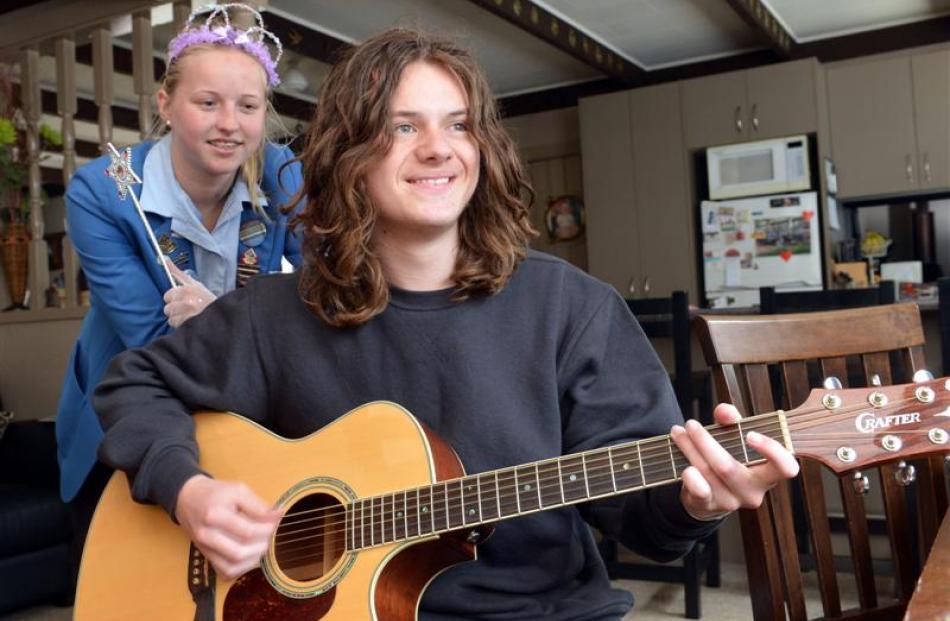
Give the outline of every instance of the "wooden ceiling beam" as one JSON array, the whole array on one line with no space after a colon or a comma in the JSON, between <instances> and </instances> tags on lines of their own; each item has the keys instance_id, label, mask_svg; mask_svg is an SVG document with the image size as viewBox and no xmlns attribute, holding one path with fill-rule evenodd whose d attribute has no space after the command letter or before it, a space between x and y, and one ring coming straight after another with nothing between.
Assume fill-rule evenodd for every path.
<instances>
[{"instance_id":1,"label":"wooden ceiling beam","mask_svg":"<svg viewBox=\"0 0 950 621\"><path fill-rule=\"evenodd\" d=\"M817 57L821 62L832 62L861 56L895 51L912 47L944 43L950 40L950 15L915 22L825 39L821 39L799 44L794 51L793 58Z\"/></svg>"},{"instance_id":2,"label":"wooden ceiling beam","mask_svg":"<svg viewBox=\"0 0 950 621\"><path fill-rule=\"evenodd\" d=\"M262 6L265 23L268 29L280 38L283 47L298 54L326 64L333 64L341 52L353 47L351 43L338 39L328 34L287 18Z\"/></svg>"},{"instance_id":3,"label":"wooden ceiling beam","mask_svg":"<svg viewBox=\"0 0 950 621\"><path fill-rule=\"evenodd\" d=\"M506 20L521 29L556 47L576 59L596 69L615 81L625 84L633 84L639 76L645 73L643 69L601 45L590 34L563 20L530 0L469 0L483 9Z\"/></svg>"},{"instance_id":4,"label":"wooden ceiling beam","mask_svg":"<svg viewBox=\"0 0 950 621\"><path fill-rule=\"evenodd\" d=\"M797 44L791 34L782 24L765 4L762 0L726 0L735 12L747 23L755 29L760 36L769 43L769 47L783 59L789 59L794 55Z\"/></svg>"}]
</instances>

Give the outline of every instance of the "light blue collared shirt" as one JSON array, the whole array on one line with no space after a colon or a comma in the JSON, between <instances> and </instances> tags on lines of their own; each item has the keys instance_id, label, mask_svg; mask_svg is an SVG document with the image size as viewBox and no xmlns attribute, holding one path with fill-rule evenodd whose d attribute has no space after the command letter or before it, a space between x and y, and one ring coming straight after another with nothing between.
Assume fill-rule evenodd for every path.
<instances>
[{"instance_id":1,"label":"light blue collared shirt","mask_svg":"<svg viewBox=\"0 0 950 621\"><path fill-rule=\"evenodd\" d=\"M147 153L143 167L143 185L140 200L143 210L171 219L171 233L186 239L193 244L196 278L216 296L220 296L236 288L237 264L237 252L242 211L246 202L250 203L250 195L246 184L239 174L227 198L223 209L213 230L209 232L203 224L197 207L178 182L174 175L171 157L171 135L166 135ZM261 206L267 205L263 193L259 193Z\"/></svg>"}]
</instances>

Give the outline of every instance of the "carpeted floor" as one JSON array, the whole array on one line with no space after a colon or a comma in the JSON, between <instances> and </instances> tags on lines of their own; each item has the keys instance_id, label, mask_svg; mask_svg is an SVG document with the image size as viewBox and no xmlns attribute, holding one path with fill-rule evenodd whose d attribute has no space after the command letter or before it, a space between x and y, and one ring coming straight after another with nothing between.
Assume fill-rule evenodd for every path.
<instances>
[{"instance_id":1,"label":"carpeted floor","mask_svg":"<svg viewBox=\"0 0 950 621\"><path fill-rule=\"evenodd\" d=\"M707 621L740 621L751 619L751 608L744 566L737 564L722 564L722 587L717 589L703 588L701 600L703 619ZM665 621L684 618L683 587L679 585L640 581L618 581L616 586L629 589L635 594L636 607L624 618L637 621ZM72 612L70 608L40 607L0 617L0 621L69 621ZM820 616L820 600L814 586L813 573L806 576L806 589L807 605L810 617ZM845 576L839 582L844 608L856 605L855 584ZM879 593L888 593L890 588L888 584L879 584Z\"/></svg>"}]
</instances>

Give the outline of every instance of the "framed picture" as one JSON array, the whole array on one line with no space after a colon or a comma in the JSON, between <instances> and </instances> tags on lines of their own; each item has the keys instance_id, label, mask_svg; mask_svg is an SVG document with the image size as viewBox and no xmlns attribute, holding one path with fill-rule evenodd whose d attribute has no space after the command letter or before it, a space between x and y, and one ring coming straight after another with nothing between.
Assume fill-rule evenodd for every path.
<instances>
[{"instance_id":1,"label":"framed picture","mask_svg":"<svg viewBox=\"0 0 950 621\"><path fill-rule=\"evenodd\" d=\"M582 198L572 195L563 195L549 201L544 217L546 227L549 237L553 241L568 241L576 239L584 233L585 223L585 210Z\"/></svg>"}]
</instances>

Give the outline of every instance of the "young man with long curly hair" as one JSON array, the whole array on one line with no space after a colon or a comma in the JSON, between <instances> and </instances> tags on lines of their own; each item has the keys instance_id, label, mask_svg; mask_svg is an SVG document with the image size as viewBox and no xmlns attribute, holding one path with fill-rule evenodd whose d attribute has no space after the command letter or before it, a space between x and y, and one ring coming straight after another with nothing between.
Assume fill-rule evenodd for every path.
<instances>
[{"instance_id":1,"label":"young man with long curly hair","mask_svg":"<svg viewBox=\"0 0 950 621\"><path fill-rule=\"evenodd\" d=\"M613 289L560 260L528 249L530 188L510 136L503 129L487 81L470 54L452 41L411 30L391 29L353 48L333 67L323 87L302 159L307 206L296 221L304 236L305 265L300 274L260 278L216 302L173 335L117 358L97 393L96 405L107 431L100 457L130 475L134 498L164 505L223 576L236 576L257 566L270 544L281 513L240 483L212 479L201 470L189 412L196 408L234 411L290 438L312 433L365 402L379 400L400 403L454 448L468 473L478 473L669 433L692 466L682 470L682 483L525 515L498 523L492 536L478 546L478 561L456 565L438 575L425 590L418 609L420 619L620 619L632 605L631 594L611 588L588 522L640 552L661 560L674 559L718 526L721 515L742 506L757 506L770 485L797 472L794 458L779 443L753 432L746 441L768 461L751 469L739 463L697 423L684 425L666 373L622 299ZM727 425L739 418L733 407L719 406L716 421Z\"/></svg>"}]
</instances>

